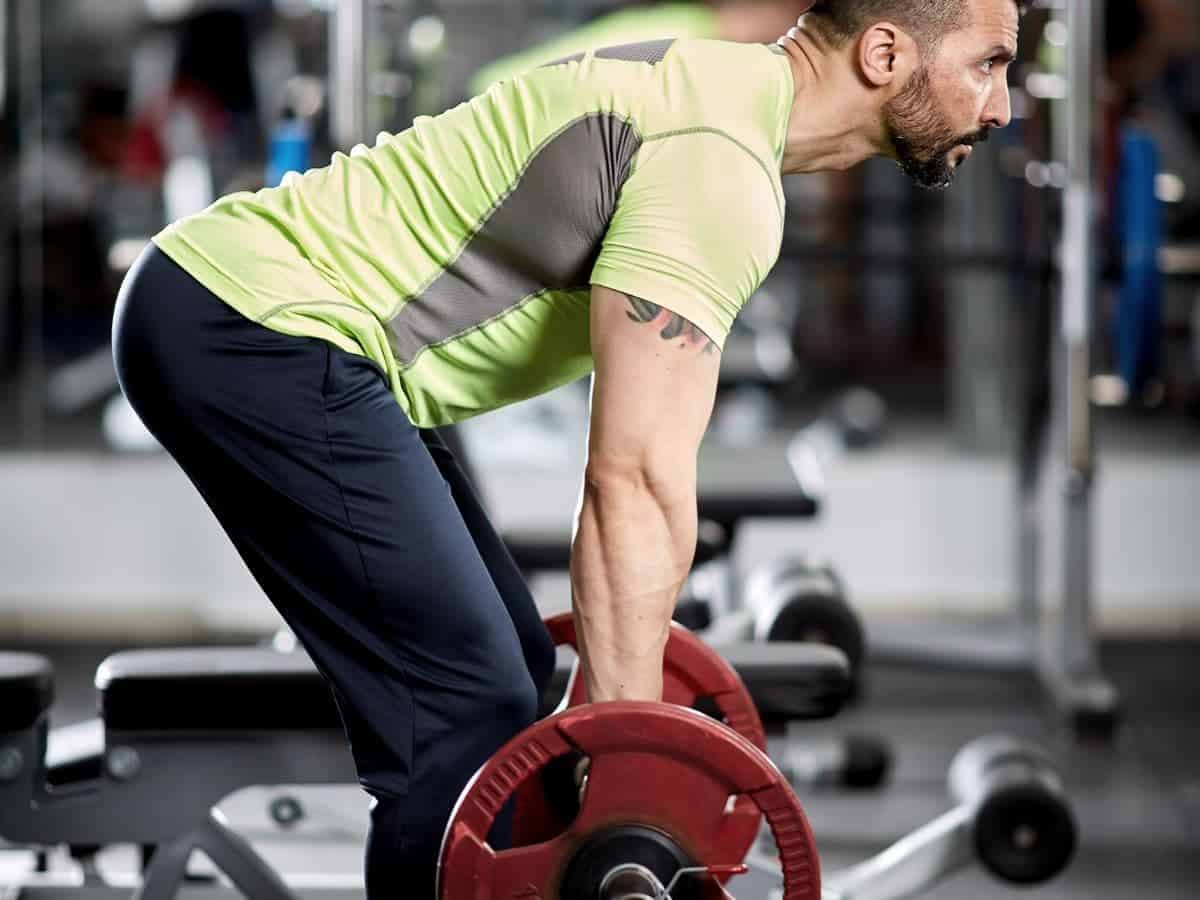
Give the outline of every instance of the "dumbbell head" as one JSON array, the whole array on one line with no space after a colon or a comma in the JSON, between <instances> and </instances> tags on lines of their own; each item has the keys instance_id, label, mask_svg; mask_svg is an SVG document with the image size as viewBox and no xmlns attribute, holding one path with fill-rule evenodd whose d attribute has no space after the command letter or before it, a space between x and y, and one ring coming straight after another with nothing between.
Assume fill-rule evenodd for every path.
<instances>
[{"instance_id":1,"label":"dumbbell head","mask_svg":"<svg viewBox=\"0 0 1200 900\"><path fill-rule=\"evenodd\" d=\"M849 735L832 739L819 739L808 733L793 735L790 728L780 765L794 785L815 785L832 784L851 789L872 789L881 785L886 779L892 765L892 752L886 741L873 735Z\"/></svg>"},{"instance_id":2,"label":"dumbbell head","mask_svg":"<svg viewBox=\"0 0 1200 900\"><path fill-rule=\"evenodd\" d=\"M866 789L878 787L885 781L892 765L892 755L890 745L881 738L873 735L847 735L843 740L844 759L840 782L845 788Z\"/></svg>"},{"instance_id":3,"label":"dumbbell head","mask_svg":"<svg viewBox=\"0 0 1200 900\"><path fill-rule=\"evenodd\" d=\"M821 643L838 648L845 654L850 664L852 682L857 680L867 650L864 631L858 616L849 604L843 584L831 564L819 564L801 557L794 557L774 562L755 570L746 581L742 602L753 614L755 639L768 641Z\"/></svg>"},{"instance_id":4,"label":"dumbbell head","mask_svg":"<svg viewBox=\"0 0 1200 900\"><path fill-rule=\"evenodd\" d=\"M979 739L964 747L953 760L948 777L951 794L959 801L975 807L974 844L980 861L996 876L1012 883L1031 884L1048 880L1063 870L1073 856L1077 840L1075 822L1060 779L1048 757L1038 749L1009 737L998 736Z\"/></svg>"},{"instance_id":5,"label":"dumbbell head","mask_svg":"<svg viewBox=\"0 0 1200 900\"><path fill-rule=\"evenodd\" d=\"M727 727L694 710L667 703L612 701L568 708L527 728L497 752L473 777L461 795L444 833L438 868L438 897L446 900L557 896L565 873L572 873L571 890L581 889L588 900L601 896L605 885L632 899L655 880L667 886L686 862L722 868L702 878L727 878L746 852L736 825L743 812L728 803L730 796L748 799L775 839L783 878L782 900L820 900L819 862L812 833L796 795L764 752ZM592 760L580 812L567 830L549 840L498 851L486 843L496 819L514 793L535 779L547 761L576 751ZM672 896L686 895L682 877L672 890Z\"/></svg>"}]
</instances>

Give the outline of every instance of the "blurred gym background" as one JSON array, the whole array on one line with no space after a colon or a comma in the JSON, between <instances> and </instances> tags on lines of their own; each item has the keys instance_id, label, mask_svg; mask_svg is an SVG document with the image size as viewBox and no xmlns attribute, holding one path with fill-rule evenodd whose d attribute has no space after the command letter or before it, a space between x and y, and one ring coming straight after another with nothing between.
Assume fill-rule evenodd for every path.
<instances>
[{"instance_id":1,"label":"blurred gym background","mask_svg":"<svg viewBox=\"0 0 1200 900\"><path fill-rule=\"evenodd\" d=\"M863 701L828 728L862 727L889 739L891 794L814 799L814 824L830 820L842 848L879 847L937 810L952 749L999 721L1054 748L1078 795L1084 851L1071 873L1038 897L1194 897L1200 889L1200 695L1195 684L1200 644L1200 13L1193 0L1110 0L1096 5L1094 52L1082 70L1064 2L1034 3L1023 21L1019 62L1012 68L1013 125L978 148L948 193L919 192L886 160L844 173L787 177L788 223L779 265L745 310L726 356L717 409L702 457L702 482L761 493L816 490L821 508L813 517L744 516L720 574L688 588L712 619L786 562L806 572L836 570L836 589L867 635ZM284 170L325 164L330 154L440 111L485 88L491 63L619 13L653 11L652 4L557 0L0 0L0 649L37 649L53 656L60 675L56 725L93 716L92 670L107 653L131 646L264 641L280 623L194 491L121 402L112 369L108 330L123 273L153 233L226 193L276 183ZM497 524L505 529L568 530L582 466L587 417L586 383L462 425L459 437ZM1068 202L1082 128L1092 228L1082 237ZM536 574L537 598L549 614L570 604L564 575ZM962 879L928 897L1006 896L1010 889ZM771 0L721 0L719 8L761 7ZM1095 75L1085 88L1071 81L1080 70Z\"/></svg>"}]
</instances>

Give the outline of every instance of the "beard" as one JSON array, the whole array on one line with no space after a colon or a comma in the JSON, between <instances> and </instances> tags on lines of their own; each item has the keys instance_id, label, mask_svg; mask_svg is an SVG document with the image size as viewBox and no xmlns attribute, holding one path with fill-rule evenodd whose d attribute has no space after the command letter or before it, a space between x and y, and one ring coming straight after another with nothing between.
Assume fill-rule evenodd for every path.
<instances>
[{"instance_id":1,"label":"beard","mask_svg":"<svg viewBox=\"0 0 1200 900\"><path fill-rule=\"evenodd\" d=\"M905 89L884 106L884 126L895 151L897 164L919 186L931 189L943 189L951 185L956 167L950 163L949 153L961 144L969 147L988 139L988 127L967 135L957 135L938 107L927 68L923 67L911 77Z\"/></svg>"}]
</instances>

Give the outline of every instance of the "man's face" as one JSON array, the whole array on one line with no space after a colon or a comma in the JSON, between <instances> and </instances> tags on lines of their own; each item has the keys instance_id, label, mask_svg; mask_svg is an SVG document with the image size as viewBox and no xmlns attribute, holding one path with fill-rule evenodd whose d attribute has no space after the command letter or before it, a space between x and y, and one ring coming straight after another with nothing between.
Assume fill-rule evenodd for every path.
<instances>
[{"instance_id":1,"label":"man's face","mask_svg":"<svg viewBox=\"0 0 1200 900\"><path fill-rule=\"evenodd\" d=\"M1019 18L1014 0L968 0L971 19L963 28L947 34L933 55L910 78L904 89L884 106L885 125L901 168L922 187L944 188L950 185L956 169L970 154L973 144L987 139L991 127L1006 127L1011 118L1007 78L1008 67L1016 55Z\"/></svg>"}]
</instances>

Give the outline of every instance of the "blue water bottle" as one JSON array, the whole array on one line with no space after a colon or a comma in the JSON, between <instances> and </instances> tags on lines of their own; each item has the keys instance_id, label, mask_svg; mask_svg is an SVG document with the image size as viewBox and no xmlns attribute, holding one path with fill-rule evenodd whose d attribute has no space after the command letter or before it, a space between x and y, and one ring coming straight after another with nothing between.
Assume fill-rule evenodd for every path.
<instances>
[{"instance_id":1,"label":"blue water bottle","mask_svg":"<svg viewBox=\"0 0 1200 900\"><path fill-rule=\"evenodd\" d=\"M1146 130L1129 124L1121 132L1116 227L1122 254L1122 272L1116 316L1115 348L1118 372L1133 398L1139 396L1149 384L1160 376L1162 357L1162 327L1164 287L1158 264L1158 253L1163 237L1162 207L1156 195L1155 182L1159 167L1159 155L1154 139Z\"/></svg>"},{"instance_id":2,"label":"blue water bottle","mask_svg":"<svg viewBox=\"0 0 1200 900\"><path fill-rule=\"evenodd\" d=\"M267 187L276 187L281 183L285 174L293 171L301 173L309 168L309 160L311 141L308 124L298 117L289 106L284 109L270 136L269 153L265 183Z\"/></svg>"}]
</instances>

